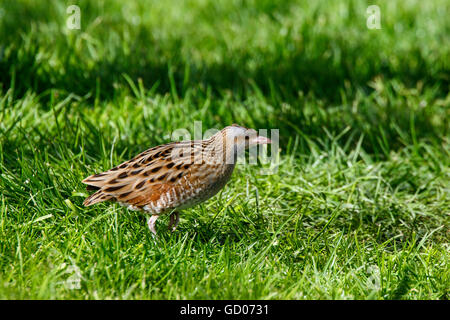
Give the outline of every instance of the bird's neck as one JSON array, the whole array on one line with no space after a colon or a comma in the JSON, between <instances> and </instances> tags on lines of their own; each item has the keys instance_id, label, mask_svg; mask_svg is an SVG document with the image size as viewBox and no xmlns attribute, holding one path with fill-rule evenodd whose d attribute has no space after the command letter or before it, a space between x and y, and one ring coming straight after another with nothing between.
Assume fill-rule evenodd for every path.
<instances>
[{"instance_id":1,"label":"bird's neck","mask_svg":"<svg viewBox=\"0 0 450 320\"><path fill-rule=\"evenodd\" d=\"M213 136L205 145L206 154L207 154L213 157L215 162L234 167L235 163L236 165L237 157L243 152L244 152L243 148L239 148L237 144L232 143L228 140L222 135L220 136Z\"/></svg>"}]
</instances>

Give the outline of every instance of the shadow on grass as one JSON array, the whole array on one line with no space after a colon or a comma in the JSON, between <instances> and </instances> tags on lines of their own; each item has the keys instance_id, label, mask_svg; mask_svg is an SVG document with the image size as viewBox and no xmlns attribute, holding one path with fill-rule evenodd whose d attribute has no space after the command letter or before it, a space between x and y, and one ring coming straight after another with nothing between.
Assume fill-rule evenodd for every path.
<instances>
[{"instance_id":1,"label":"shadow on grass","mask_svg":"<svg viewBox=\"0 0 450 320\"><path fill-rule=\"evenodd\" d=\"M187 88L205 87L210 88L217 94L230 89L236 95L244 97L255 84L267 99L279 94L279 99L289 103L297 99L299 90L331 103L340 103L346 80L352 85L367 88L367 82L381 76L386 79L400 78L408 86L414 86L419 80L430 86L440 84L443 96L449 84L448 68L438 69L419 47L411 46L406 57L398 59L394 66L386 56L392 53L383 45L385 38L396 37L391 30L385 31L385 35L375 34L371 37L354 37L350 40L344 35L319 32L303 25L295 36L288 30L289 35L271 51L268 46L249 47L248 50L224 48L219 62L207 62L192 59L193 49L188 45L191 40L179 35L172 35L162 41L156 37L157 31L143 25L133 26L126 18L114 11L123 8L117 3L112 3L107 11L102 4L82 3L83 19L91 23L99 16L108 15L112 21L103 21L99 29L91 30L93 38L101 43L77 42L82 34L65 34L55 23L62 23L60 14L66 8L60 2L51 6L22 1L8 1L8 13L2 23L3 37L0 41L0 82L5 90L13 81L16 96L20 96L30 89L39 94L53 87L83 96L90 92L92 100L98 92L101 99L111 99L115 94L115 84L124 82L122 74L127 74L135 81L140 77L148 89L158 82L157 92L164 94L173 90L173 85L182 97ZM268 17L276 27L282 28L276 20L288 14L291 2L276 4L266 1L257 5L243 3L241 10L250 12L255 18ZM201 42L202 47L196 49L206 54L210 45L221 46L221 41L213 42ZM349 19L357 19L353 1L348 1L348 10ZM117 34L119 40L110 42L104 40L111 33ZM38 28L43 25L49 28L45 37ZM202 9L197 8L193 11L203 19ZM352 21L348 31L359 30ZM316 10L311 13L318 19L321 13ZM127 28L131 34L126 39L123 33ZM51 43L47 43L46 37L52 37ZM98 47L96 54L88 53ZM26 23L17 25L18 19ZM291 45L292 49L286 50L286 45ZM96 58L91 57L99 54L104 55ZM219 28L212 23L210 28ZM403 52L399 48L395 53ZM304 51L307 43L308 52Z\"/></svg>"}]
</instances>

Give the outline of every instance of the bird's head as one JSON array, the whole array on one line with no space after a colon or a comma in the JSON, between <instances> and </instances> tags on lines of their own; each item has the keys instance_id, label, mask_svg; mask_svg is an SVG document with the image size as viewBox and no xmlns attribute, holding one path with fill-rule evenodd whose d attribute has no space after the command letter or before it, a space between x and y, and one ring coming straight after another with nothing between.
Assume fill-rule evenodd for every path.
<instances>
[{"instance_id":1,"label":"bird's head","mask_svg":"<svg viewBox=\"0 0 450 320\"><path fill-rule=\"evenodd\" d=\"M220 138L221 142L226 149L227 159L231 156L234 158L239 155L243 153L243 151L253 146L264 144L270 144L271 140L268 138L263 136L259 136L256 130L246 128L236 124L234 124L224 128L217 134Z\"/></svg>"},{"instance_id":2,"label":"bird's head","mask_svg":"<svg viewBox=\"0 0 450 320\"><path fill-rule=\"evenodd\" d=\"M230 143L238 147L238 149L247 149L250 147L261 144L270 144L271 140L268 138L263 136L259 136L256 130L246 128L236 124L231 124L233 125L225 127L222 131L224 133L224 137L227 143Z\"/></svg>"}]
</instances>

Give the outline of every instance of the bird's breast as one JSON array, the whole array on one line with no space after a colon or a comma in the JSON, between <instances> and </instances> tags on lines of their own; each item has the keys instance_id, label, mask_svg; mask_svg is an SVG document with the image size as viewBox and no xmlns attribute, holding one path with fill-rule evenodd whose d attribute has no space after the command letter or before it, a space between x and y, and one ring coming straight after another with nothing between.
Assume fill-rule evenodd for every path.
<instances>
[{"instance_id":1,"label":"bird's breast","mask_svg":"<svg viewBox=\"0 0 450 320\"><path fill-rule=\"evenodd\" d=\"M231 177L234 168L234 164L232 165L224 164L214 170L207 168L191 175L187 175L185 179L186 190L184 191L186 195L184 203L181 205L180 209L187 208L207 200L216 194L224 187Z\"/></svg>"}]
</instances>

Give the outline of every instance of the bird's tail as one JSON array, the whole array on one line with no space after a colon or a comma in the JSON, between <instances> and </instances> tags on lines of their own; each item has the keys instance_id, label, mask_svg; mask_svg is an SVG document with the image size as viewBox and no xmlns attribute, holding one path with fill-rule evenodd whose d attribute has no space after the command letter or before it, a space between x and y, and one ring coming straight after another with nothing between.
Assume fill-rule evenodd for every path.
<instances>
[{"instance_id":1,"label":"bird's tail","mask_svg":"<svg viewBox=\"0 0 450 320\"><path fill-rule=\"evenodd\" d=\"M101 189L91 195L87 198L85 200L83 203L84 206L90 206L100 202L106 201L111 199L113 197L109 195L104 193L103 192Z\"/></svg>"}]
</instances>

